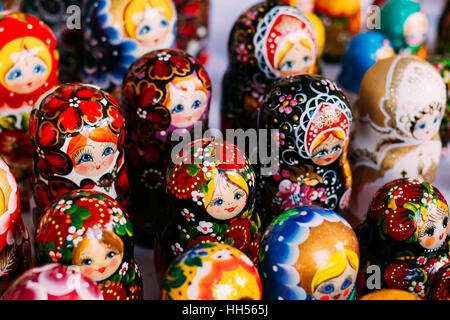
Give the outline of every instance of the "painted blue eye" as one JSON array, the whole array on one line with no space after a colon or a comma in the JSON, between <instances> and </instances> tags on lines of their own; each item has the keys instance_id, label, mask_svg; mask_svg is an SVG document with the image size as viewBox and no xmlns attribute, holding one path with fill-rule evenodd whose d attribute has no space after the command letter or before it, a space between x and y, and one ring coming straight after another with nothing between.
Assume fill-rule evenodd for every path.
<instances>
[{"instance_id":1,"label":"painted blue eye","mask_svg":"<svg viewBox=\"0 0 450 320\"><path fill-rule=\"evenodd\" d=\"M311 58L312 57L307 56L306 55L303 59L304 64L308 64L310 62Z\"/></svg>"},{"instance_id":2,"label":"painted blue eye","mask_svg":"<svg viewBox=\"0 0 450 320\"><path fill-rule=\"evenodd\" d=\"M22 69L15 69L11 71L8 74L7 79L10 80L15 80L21 77L23 74L21 70Z\"/></svg>"},{"instance_id":3,"label":"painted blue eye","mask_svg":"<svg viewBox=\"0 0 450 320\"><path fill-rule=\"evenodd\" d=\"M93 261L90 259L84 259L83 261L82 259L82 264L88 266L92 265Z\"/></svg>"},{"instance_id":4,"label":"painted blue eye","mask_svg":"<svg viewBox=\"0 0 450 320\"><path fill-rule=\"evenodd\" d=\"M329 294L333 292L334 290L334 286L332 284L328 284L330 285L325 285L327 286L323 287L322 292L326 294Z\"/></svg>"},{"instance_id":5,"label":"painted blue eye","mask_svg":"<svg viewBox=\"0 0 450 320\"><path fill-rule=\"evenodd\" d=\"M331 153L337 153L343 148L340 146L336 146L332 148Z\"/></svg>"},{"instance_id":6,"label":"painted blue eye","mask_svg":"<svg viewBox=\"0 0 450 320\"><path fill-rule=\"evenodd\" d=\"M315 158L321 158L327 156L328 154L327 150L321 150L323 151L319 151L314 157Z\"/></svg>"},{"instance_id":7,"label":"painted blue eye","mask_svg":"<svg viewBox=\"0 0 450 320\"><path fill-rule=\"evenodd\" d=\"M108 146L109 147L106 147L103 153L104 156L110 155L114 151L112 147Z\"/></svg>"},{"instance_id":8,"label":"painted blue eye","mask_svg":"<svg viewBox=\"0 0 450 320\"><path fill-rule=\"evenodd\" d=\"M169 21L167 19L163 19L163 21L162 19L160 23L161 25L161 26L165 27L169 25Z\"/></svg>"},{"instance_id":9,"label":"painted blue eye","mask_svg":"<svg viewBox=\"0 0 450 320\"><path fill-rule=\"evenodd\" d=\"M109 253L108 251L107 257L106 255L107 259L112 259L115 255L116 257L116 253L114 251L110 251Z\"/></svg>"},{"instance_id":10,"label":"painted blue eye","mask_svg":"<svg viewBox=\"0 0 450 320\"><path fill-rule=\"evenodd\" d=\"M421 124L419 127L420 130L424 130L426 128L426 124L424 123L425 124Z\"/></svg>"},{"instance_id":11,"label":"painted blue eye","mask_svg":"<svg viewBox=\"0 0 450 320\"><path fill-rule=\"evenodd\" d=\"M242 194L238 193L236 193L234 197L236 201L237 200L240 200L242 198Z\"/></svg>"},{"instance_id":12,"label":"painted blue eye","mask_svg":"<svg viewBox=\"0 0 450 320\"><path fill-rule=\"evenodd\" d=\"M437 117L433 120L433 124L436 124L438 122L439 118Z\"/></svg>"},{"instance_id":13,"label":"painted blue eye","mask_svg":"<svg viewBox=\"0 0 450 320\"><path fill-rule=\"evenodd\" d=\"M92 154L87 153L83 153L80 158L80 162L88 162L93 160L92 156L90 155Z\"/></svg>"},{"instance_id":14,"label":"painted blue eye","mask_svg":"<svg viewBox=\"0 0 450 320\"><path fill-rule=\"evenodd\" d=\"M217 199L215 202L215 203L217 206L221 206L223 204L223 200L221 199Z\"/></svg>"},{"instance_id":15,"label":"painted blue eye","mask_svg":"<svg viewBox=\"0 0 450 320\"><path fill-rule=\"evenodd\" d=\"M178 113L183 111L184 110L184 106L181 104L179 104L175 106L173 110L173 113Z\"/></svg>"},{"instance_id":16,"label":"painted blue eye","mask_svg":"<svg viewBox=\"0 0 450 320\"><path fill-rule=\"evenodd\" d=\"M195 100L193 104L192 105L193 109L196 109L200 107L201 105L201 101L199 100Z\"/></svg>"},{"instance_id":17,"label":"painted blue eye","mask_svg":"<svg viewBox=\"0 0 450 320\"><path fill-rule=\"evenodd\" d=\"M284 70L293 70L295 65L292 61L289 61L287 62L283 65L281 69Z\"/></svg>"},{"instance_id":18,"label":"painted blue eye","mask_svg":"<svg viewBox=\"0 0 450 320\"><path fill-rule=\"evenodd\" d=\"M46 70L45 66L41 65L43 64L39 64L35 66L33 70L33 73L37 74L45 72Z\"/></svg>"},{"instance_id":19,"label":"painted blue eye","mask_svg":"<svg viewBox=\"0 0 450 320\"><path fill-rule=\"evenodd\" d=\"M346 279L342 285L342 287L340 288L344 289L348 288L352 282L351 281L350 279Z\"/></svg>"},{"instance_id":20,"label":"painted blue eye","mask_svg":"<svg viewBox=\"0 0 450 320\"><path fill-rule=\"evenodd\" d=\"M151 31L151 27L147 25L144 25L139 31L139 35L144 35L150 32Z\"/></svg>"}]
</instances>

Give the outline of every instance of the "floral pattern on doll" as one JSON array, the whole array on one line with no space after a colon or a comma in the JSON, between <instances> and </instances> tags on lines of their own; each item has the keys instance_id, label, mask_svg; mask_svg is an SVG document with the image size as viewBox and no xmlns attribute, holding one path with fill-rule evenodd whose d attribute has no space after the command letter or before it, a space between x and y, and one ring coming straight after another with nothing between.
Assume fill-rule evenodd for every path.
<instances>
[{"instance_id":1,"label":"floral pattern on doll","mask_svg":"<svg viewBox=\"0 0 450 320\"><path fill-rule=\"evenodd\" d=\"M38 265L50 262L56 262L66 265L74 265L78 266L82 274L96 282L106 300L115 299L142 299L141 275L133 259L133 229L127 213L123 211L116 201L104 194L92 191L73 190L66 193L57 201L48 206L36 230L36 248Z\"/></svg>"},{"instance_id":2,"label":"floral pattern on doll","mask_svg":"<svg viewBox=\"0 0 450 320\"><path fill-rule=\"evenodd\" d=\"M378 234L377 238L387 241L395 239L397 248L390 257L384 257L386 283L388 287L409 290L423 299L427 294L433 274L437 272L441 266L448 261L449 225L449 212L447 203L440 192L436 188L420 179L397 179L383 186L375 195L369 208L368 222L372 223L372 219L380 228L376 226ZM371 251L370 244L363 243L370 246L366 249ZM381 243L376 238L375 243Z\"/></svg>"},{"instance_id":3,"label":"floral pattern on doll","mask_svg":"<svg viewBox=\"0 0 450 320\"><path fill-rule=\"evenodd\" d=\"M255 174L244 155L233 145L205 139L193 142L185 147L178 156L178 159L168 173L167 186L169 195L174 195L177 200L186 202L184 206L180 208L181 214L177 214L178 219L171 228L178 228L177 237L173 240L172 247L176 249L176 242L180 248L172 254L176 255L198 243L217 242L232 245L247 254L252 260L256 259L260 236L258 215L253 209L255 178Z\"/></svg>"}]
</instances>

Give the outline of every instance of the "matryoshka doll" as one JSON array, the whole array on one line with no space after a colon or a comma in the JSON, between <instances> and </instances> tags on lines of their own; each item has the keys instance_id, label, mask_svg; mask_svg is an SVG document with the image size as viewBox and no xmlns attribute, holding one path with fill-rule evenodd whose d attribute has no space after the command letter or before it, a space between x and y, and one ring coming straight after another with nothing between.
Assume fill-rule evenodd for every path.
<instances>
[{"instance_id":1,"label":"matryoshka doll","mask_svg":"<svg viewBox=\"0 0 450 320\"><path fill-rule=\"evenodd\" d=\"M319 76L305 75L296 75L278 81L268 90L260 110L258 129L278 130L277 134L272 136L268 144L276 143L279 147L279 163L272 170L268 169L264 171L262 166L258 181L257 211L261 213L263 225L267 225L285 210L298 206L313 205L322 206L342 214L346 207L350 198L352 177L347 157L347 149L352 121L352 113L348 104L348 100L336 84L325 78Z\"/></svg>"},{"instance_id":2,"label":"matryoshka doll","mask_svg":"<svg viewBox=\"0 0 450 320\"><path fill-rule=\"evenodd\" d=\"M67 266L55 263L50 263L45 265L32 268L21 274L1 297L1 300L104 300L102 293L94 281L81 273L79 267L75 266Z\"/></svg>"},{"instance_id":3,"label":"matryoshka doll","mask_svg":"<svg viewBox=\"0 0 450 320\"><path fill-rule=\"evenodd\" d=\"M162 285L162 300L261 300L262 296L262 289L260 277L256 267L249 257L236 248L230 245L215 242L198 244L190 248L175 259L166 272Z\"/></svg>"},{"instance_id":4,"label":"matryoshka doll","mask_svg":"<svg viewBox=\"0 0 450 320\"><path fill-rule=\"evenodd\" d=\"M323 59L327 62L337 62L341 60L352 37L359 33L361 30L361 0L316 0L315 6L314 10L323 23L326 31L326 38L323 55Z\"/></svg>"},{"instance_id":5,"label":"matryoshka doll","mask_svg":"<svg viewBox=\"0 0 450 320\"><path fill-rule=\"evenodd\" d=\"M313 206L304 206L290 209L284 212L271 223L265 233L261 244L259 260L259 267L262 283L264 300L275 300L279 299L290 300L355 300L355 287L359 266L359 243L356 235L349 223L335 212L321 207Z\"/></svg>"},{"instance_id":6,"label":"matryoshka doll","mask_svg":"<svg viewBox=\"0 0 450 320\"><path fill-rule=\"evenodd\" d=\"M428 24L428 19L422 8L421 3L413 0L389 0L381 6L380 17L380 31L388 37L397 53L413 54L423 59L427 59L427 44Z\"/></svg>"},{"instance_id":7,"label":"matryoshka doll","mask_svg":"<svg viewBox=\"0 0 450 320\"><path fill-rule=\"evenodd\" d=\"M21 202L22 208L26 210L29 206L30 189L29 180L32 173L32 146L28 132L28 125L31 109L40 96L58 83L58 68L59 56L56 39L49 27L41 20L33 16L19 12L3 11L0 15L0 144L0 154L10 167L19 183Z\"/></svg>"},{"instance_id":8,"label":"matryoshka doll","mask_svg":"<svg viewBox=\"0 0 450 320\"><path fill-rule=\"evenodd\" d=\"M59 70L60 83L79 81L79 72L81 65L81 59L83 56L83 35L81 23L81 12L84 0L24 0L21 7L23 12L30 14L44 21L51 29L55 35L58 43L58 48L60 53Z\"/></svg>"},{"instance_id":9,"label":"matryoshka doll","mask_svg":"<svg viewBox=\"0 0 450 320\"><path fill-rule=\"evenodd\" d=\"M38 265L53 263L77 266L83 275L94 281L101 290L105 300L142 300L142 280L140 271L134 259L134 246L133 229L128 215L118 202L105 194L89 190L78 190L70 191L55 199L46 209L36 230L36 259Z\"/></svg>"},{"instance_id":10,"label":"matryoshka doll","mask_svg":"<svg viewBox=\"0 0 450 320\"><path fill-rule=\"evenodd\" d=\"M429 292L428 300L450 300L450 263L445 264L447 265L441 267L438 272L434 275Z\"/></svg>"},{"instance_id":11,"label":"matryoshka doll","mask_svg":"<svg viewBox=\"0 0 450 320\"><path fill-rule=\"evenodd\" d=\"M118 201L126 209L129 195L129 186L126 166L124 162L124 151L125 119L119 104L110 94L92 85L77 83L66 83L58 86L44 94L32 110L30 121L30 132L34 148L34 172L32 184L34 198L33 219L36 224L45 207L55 199L66 192L75 189L90 189L105 193Z\"/></svg>"},{"instance_id":12,"label":"matryoshka doll","mask_svg":"<svg viewBox=\"0 0 450 320\"><path fill-rule=\"evenodd\" d=\"M381 288L390 288L408 291L423 299L427 297L432 280L438 270L448 262L450 239L448 235L449 227L449 212L447 203L440 191L429 183L420 179L406 178L400 178L392 181L382 186L374 196L369 206L366 220L355 229L361 246L361 271L358 282L358 291L361 296L373 290L368 284L367 278L372 274L366 270L373 265L378 268Z\"/></svg>"},{"instance_id":13,"label":"matryoshka doll","mask_svg":"<svg viewBox=\"0 0 450 320\"><path fill-rule=\"evenodd\" d=\"M85 53L81 73L81 80L88 83L92 83L113 94L115 98L119 99L121 91L122 80L127 69L132 63L146 53L155 50L165 48L171 48L175 46L177 13L172 0L89 0L86 5L85 13L84 38Z\"/></svg>"},{"instance_id":14,"label":"matryoshka doll","mask_svg":"<svg viewBox=\"0 0 450 320\"><path fill-rule=\"evenodd\" d=\"M31 266L31 251L29 234L25 225L22 219L19 196L19 191L17 183L13 174L6 162L0 159L0 295L11 285L12 281Z\"/></svg>"},{"instance_id":15,"label":"matryoshka doll","mask_svg":"<svg viewBox=\"0 0 450 320\"><path fill-rule=\"evenodd\" d=\"M166 215L168 203L165 197L165 176L166 168L170 160L172 146L192 133L193 126L198 126L202 131L206 130L211 96L211 84L209 76L197 59L182 50L176 49L161 49L149 53L143 56L131 65L124 78L122 95L127 116L127 138L125 151L129 173L131 189L131 214L136 231L137 241L146 246L152 246L157 220Z\"/></svg>"},{"instance_id":16,"label":"matryoshka doll","mask_svg":"<svg viewBox=\"0 0 450 320\"><path fill-rule=\"evenodd\" d=\"M356 107L357 118L350 142L349 155L353 175L352 194L348 220L356 224L364 220L368 206L375 192L386 183L392 180L403 177L422 178L431 184L435 179L441 156L442 145L439 134L439 128L446 105L446 91L444 82L439 73L429 62L411 55L398 55L376 62L365 74L361 84L358 103Z\"/></svg>"},{"instance_id":17,"label":"matryoshka doll","mask_svg":"<svg viewBox=\"0 0 450 320\"><path fill-rule=\"evenodd\" d=\"M253 6L244 12L237 20L232 28L228 43L228 66L222 81L221 122L222 130L230 128L256 129L258 111L266 88L278 79L294 74L313 72L316 68L316 62L318 51L317 37L313 26L307 17L297 9L288 4L275 1L264 1Z\"/></svg>"},{"instance_id":18,"label":"matryoshka doll","mask_svg":"<svg viewBox=\"0 0 450 320\"><path fill-rule=\"evenodd\" d=\"M351 106L353 107L357 99L362 79L367 70L378 61L395 55L395 52L388 38L380 32L374 31L366 31L368 32L360 33L352 38L344 55L342 63L342 67L339 75L337 81L351 102Z\"/></svg>"},{"instance_id":19,"label":"matryoshka doll","mask_svg":"<svg viewBox=\"0 0 450 320\"><path fill-rule=\"evenodd\" d=\"M210 139L196 140L187 144L179 152L167 172L167 187L168 201L171 205L170 216L165 218L166 221L156 239L155 258L155 265L157 272L164 273L168 265L178 256L194 245L199 243L216 242L229 244L247 254L252 261L256 263L261 234L258 212L254 211L255 189L255 174L251 165L248 160L235 145Z\"/></svg>"},{"instance_id":20,"label":"matryoshka doll","mask_svg":"<svg viewBox=\"0 0 450 320\"><path fill-rule=\"evenodd\" d=\"M441 55L436 56L430 61L435 67L441 75L443 79L446 86L447 98L447 102L442 120L440 127L440 135L443 147L443 154L446 155L448 154L450 139L450 51L449 53Z\"/></svg>"},{"instance_id":21,"label":"matryoshka doll","mask_svg":"<svg viewBox=\"0 0 450 320\"><path fill-rule=\"evenodd\" d=\"M208 34L209 32L210 0L174 0L177 11L177 33L175 45L176 48L184 50L199 60L201 64L205 65L209 55L207 46Z\"/></svg>"}]
</instances>

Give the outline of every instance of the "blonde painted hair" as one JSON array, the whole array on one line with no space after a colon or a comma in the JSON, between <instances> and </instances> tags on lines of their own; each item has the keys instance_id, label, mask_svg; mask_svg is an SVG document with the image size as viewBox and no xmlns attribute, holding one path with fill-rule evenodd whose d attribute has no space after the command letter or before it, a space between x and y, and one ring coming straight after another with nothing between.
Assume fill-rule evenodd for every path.
<instances>
[{"instance_id":1,"label":"blonde painted hair","mask_svg":"<svg viewBox=\"0 0 450 320\"><path fill-rule=\"evenodd\" d=\"M230 184L238 187L244 190L248 198L248 187L247 183L244 178L240 175L236 173L224 172L220 172L215 175L213 179L212 178L208 184L208 191L205 195L205 200L204 205L206 209L209 205L213 195L215 193L216 189L220 191L224 191L227 184Z\"/></svg>"},{"instance_id":2,"label":"blonde painted hair","mask_svg":"<svg viewBox=\"0 0 450 320\"><path fill-rule=\"evenodd\" d=\"M279 52L276 58L276 66L278 67L280 63L283 58L292 48L297 42L292 42L292 41L288 39L283 42L280 46ZM302 35L298 42L300 44L308 49L313 50L313 46L309 39Z\"/></svg>"},{"instance_id":3,"label":"blonde painted hair","mask_svg":"<svg viewBox=\"0 0 450 320\"><path fill-rule=\"evenodd\" d=\"M348 249L344 249L336 252L331 255L325 264L318 269L315 274L312 280L311 285L311 292L314 292L317 287L322 283L326 281L337 277L343 273L346 268L348 261L357 274L359 266L359 258L357 254L353 251Z\"/></svg>"},{"instance_id":4,"label":"blonde painted hair","mask_svg":"<svg viewBox=\"0 0 450 320\"><path fill-rule=\"evenodd\" d=\"M7 87L4 78L6 74L11 68L16 63L11 56L14 54L18 54L25 49L29 50L33 49L38 50L35 55L44 61L47 67L47 77L52 69L52 57L50 52L44 42L37 38L28 36L15 39L11 41L1 48L0 53L0 81L4 87Z\"/></svg>"},{"instance_id":5,"label":"blonde painted hair","mask_svg":"<svg viewBox=\"0 0 450 320\"><path fill-rule=\"evenodd\" d=\"M145 11L147 4L151 7L160 9L163 14L167 17L170 22L174 15L173 9L169 1L170 0L132 0L127 6L124 12L125 29L129 36L134 39L136 38L135 32L137 26L133 18L136 13L140 13Z\"/></svg>"}]
</instances>

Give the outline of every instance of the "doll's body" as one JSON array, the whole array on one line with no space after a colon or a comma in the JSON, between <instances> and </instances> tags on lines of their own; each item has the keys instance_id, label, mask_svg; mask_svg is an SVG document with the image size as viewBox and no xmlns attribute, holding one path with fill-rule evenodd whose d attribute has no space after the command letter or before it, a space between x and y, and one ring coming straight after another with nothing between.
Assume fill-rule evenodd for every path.
<instances>
[{"instance_id":1,"label":"doll's body","mask_svg":"<svg viewBox=\"0 0 450 320\"><path fill-rule=\"evenodd\" d=\"M445 86L441 77L431 64L416 57L399 55L378 62L368 70L363 79L357 109L358 118L351 139L349 156L354 178L351 205L351 215L358 221L363 220L371 198L382 185L394 179L405 177L421 178L429 182L435 181L442 147L439 135L439 129L445 106Z\"/></svg>"}]
</instances>

